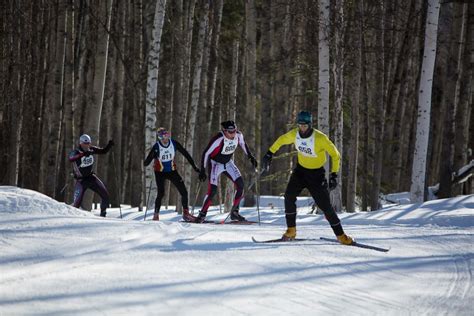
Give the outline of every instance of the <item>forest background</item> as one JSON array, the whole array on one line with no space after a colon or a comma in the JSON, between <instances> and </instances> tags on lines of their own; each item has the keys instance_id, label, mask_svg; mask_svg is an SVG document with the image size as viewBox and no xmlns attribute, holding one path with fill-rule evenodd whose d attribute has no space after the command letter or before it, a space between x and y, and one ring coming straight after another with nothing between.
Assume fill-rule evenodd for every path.
<instances>
[{"instance_id":1,"label":"forest background","mask_svg":"<svg viewBox=\"0 0 474 316\"><path fill-rule=\"evenodd\" d=\"M338 210L354 211L358 207L365 211L379 208L381 193L409 191L413 185L413 167L421 162L424 188L439 184L436 190L439 198L473 193L472 179L457 185L452 174L471 161L474 137L473 126L474 5L472 1L384 0L300 0L238 0L234 1L214 0L111 0L103 1L81 0L1 1L0 118L0 184L33 189L71 204L74 181L67 155L77 144L82 132L91 135L94 144L103 146L112 138L116 144L108 155L97 157L97 174L107 184L113 206L124 203L142 208L155 192L151 166L144 168L142 161L155 141L155 129L163 125L190 152L198 165L208 140L220 130L220 121L233 119L259 161L276 138L295 126L297 111L306 110L313 112L313 126L329 135L342 154L339 188L331 193ZM282 195L295 161L295 150L287 145L274 159L271 173L262 175L260 183L247 190L245 202L249 205L255 203L255 193ZM205 191L187 162L178 154L177 164L188 188L191 203L200 203ZM240 150L234 155L247 187L257 175ZM222 177L219 201L228 201L233 188ZM167 187L166 204L179 205L177 192ZM425 135L428 142L424 153L417 149L418 135ZM423 67L431 50L434 69L431 76ZM428 115L427 127L419 125L422 112ZM420 106L420 94L429 94L427 105ZM91 195L83 207L90 208ZM435 34L427 32L432 25Z\"/></svg>"}]
</instances>

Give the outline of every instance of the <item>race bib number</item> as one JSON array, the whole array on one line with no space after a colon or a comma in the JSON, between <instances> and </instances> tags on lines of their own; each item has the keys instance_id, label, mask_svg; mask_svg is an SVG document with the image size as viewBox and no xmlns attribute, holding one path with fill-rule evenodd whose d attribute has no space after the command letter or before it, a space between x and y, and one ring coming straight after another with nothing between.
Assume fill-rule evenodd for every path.
<instances>
[{"instance_id":1,"label":"race bib number","mask_svg":"<svg viewBox=\"0 0 474 316\"><path fill-rule=\"evenodd\" d=\"M317 155L315 152L314 148L314 144L315 140L314 133L308 138L301 138L298 132L295 143L295 146L298 152L305 156L312 157L316 157Z\"/></svg>"},{"instance_id":2,"label":"race bib number","mask_svg":"<svg viewBox=\"0 0 474 316\"><path fill-rule=\"evenodd\" d=\"M221 152L222 154L227 155L232 154L236 149L238 145L238 141L236 136L233 140L228 139L224 138L224 143Z\"/></svg>"},{"instance_id":3,"label":"race bib number","mask_svg":"<svg viewBox=\"0 0 474 316\"><path fill-rule=\"evenodd\" d=\"M87 157L82 157L81 159L81 163L80 168L88 167L92 165L93 165L94 161L94 159L92 155L91 155Z\"/></svg>"},{"instance_id":4,"label":"race bib number","mask_svg":"<svg viewBox=\"0 0 474 316\"><path fill-rule=\"evenodd\" d=\"M160 148L159 151L160 151L159 156L159 160L162 162L168 162L173 160L175 155L175 149L172 142L170 142L168 147L164 147L160 144L159 143Z\"/></svg>"},{"instance_id":5,"label":"race bib number","mask_svg":"<svg viewBox=\"0 0 474 316\"><path fill-rule=\"evenodd\" d=\"M165 152L161 153L160 154L160 160L163 162L171 161L173 159L173 155L170 151L166 150Z\"/></svg>"}]
</instances>

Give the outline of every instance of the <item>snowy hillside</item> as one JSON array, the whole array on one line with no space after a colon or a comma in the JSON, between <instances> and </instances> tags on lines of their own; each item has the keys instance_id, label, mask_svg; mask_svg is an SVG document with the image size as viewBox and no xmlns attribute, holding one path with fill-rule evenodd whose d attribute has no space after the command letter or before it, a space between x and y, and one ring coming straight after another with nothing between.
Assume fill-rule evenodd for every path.
<instances>
[{"instance_id":1,"label":"snowy hillside","mask_svg":"<svg viewBox=\"0 0 474 316\"><path fill-rule=\"evenodd\" d=\"M323 216L309 214L308 200L299 200L297 228L299 238L316 238L312 241L270 244L254 244L250 238L265 239L280 237L286 228L281 198L262 197L260 209L262 224L244 226L182 223L172 210L162 210L161 222L151 221L151 211L147 215L147 221L143 221L144 213L122 207L123 219L119 216L120 209L109 210L107 219L98 217L96 212L91 213L78 210L33 191L0 185L0 315L38 314L169 315L472 315L474 296L472 274L474 259L474 196L466 196L414 205L391 206L377 212L340 215L346 232L362 243L391 248L387 253L336 244L320 240L319 236L332 237L332 231ZM240 211L249 219L258 220L255 208ZM222 219L226 217L215 208L210 213L209 219Z\"/></svg>"}]
</instances>

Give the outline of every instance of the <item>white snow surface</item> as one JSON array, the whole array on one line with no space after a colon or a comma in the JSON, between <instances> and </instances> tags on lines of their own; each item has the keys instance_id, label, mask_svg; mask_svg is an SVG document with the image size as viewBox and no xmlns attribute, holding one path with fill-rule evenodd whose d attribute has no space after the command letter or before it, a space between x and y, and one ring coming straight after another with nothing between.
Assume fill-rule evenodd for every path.
<instances>
[{"instance_id":1,"label":"white snow surface","mask_svg":"<svg viewBox=\"0 0 474 316\"><path fill-rule=\"evenodd\" d=\"M319 240L320 236L333 237L332 231L324 216L309 214L309 199L298 199L297 237L316 240L289 243L255 244L250 238L263 239L279 238L286 229L281 197L261 197L260 206L261 225L224 225L183 223L173 209L162 209L159 223L151 220L152 212L145 214L129 207L109 209L107 218L98 217L98 211L86 212L56 201L37 192L9 186L0 186L0 315L120 315L443 315L474 315L473 307L474 297L472 272L474 256L474 195L465 196L417 204L388 206L377 212L339 214L345 231L363 243L390 248L387 253L347 246ZM249 219L258 220L257 208L242 208L241 213ZM208 219L221 220L227 216L214 207L208 214Z\"/></svg>"}]
</instances>

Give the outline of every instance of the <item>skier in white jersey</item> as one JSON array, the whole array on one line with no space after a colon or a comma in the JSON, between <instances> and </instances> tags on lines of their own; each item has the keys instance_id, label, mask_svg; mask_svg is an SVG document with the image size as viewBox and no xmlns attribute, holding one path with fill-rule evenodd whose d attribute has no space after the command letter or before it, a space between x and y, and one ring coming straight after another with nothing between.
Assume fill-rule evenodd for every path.
<instances>
[{"instance_id":1,"label":"skier in white jersey","mask_svg":"<svg viewBox=\"0 0 474 316\"><path fill-rule=\"evenodd\" d=\"M199 177L201 181L206 181L206 167L208 167L208 173L209 179L208 186L208 190L204 200L203 206L195 222L203 222L207 214L207 211L212 202L212 198L216 194L218 181L221 173L222 173L232 180L236 188L233 204L230 215L232 220L245 221L245 218L239 214L239 205L240 201L243 196L244 184L241 174L234 162L232 158L234 153L239 145L247 156L255 169L257 166L257 162L244 140L243 134L237 130L236 125L234 121L229 120L221 123L222 129L219 133L212 138L203 153L201 161L201 171Z\"/></svg>"}]
</instances>

